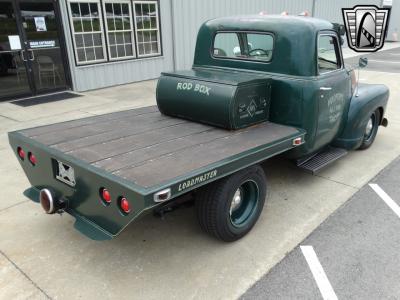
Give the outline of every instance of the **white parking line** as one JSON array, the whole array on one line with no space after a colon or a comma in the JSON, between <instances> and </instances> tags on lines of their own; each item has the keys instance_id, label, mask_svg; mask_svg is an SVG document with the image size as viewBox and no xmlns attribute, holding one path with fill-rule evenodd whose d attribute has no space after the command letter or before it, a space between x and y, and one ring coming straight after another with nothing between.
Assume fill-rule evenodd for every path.
<instances>
[{"instance_id":1,"label":"white parking line","mask_svg":"<svg viewBox=\"0 0 400 300\"><path fill-rule=\"evenodd\" d=\"M300 246L303 254L307 262L319 289L324 300L336 300L338 299L325 273L312 246Z\"/></svg>"},{"instance_id":2,"label":"white parking line","mask_svg":"<svg viewBox=\"0 0 400 300\"><path fill-rule=\"evenodd\" d=\"M369 185L380 197L397 215L400 219L400 206L383 191L378 184L369 184Z\"/></svg>"}]
</instances>

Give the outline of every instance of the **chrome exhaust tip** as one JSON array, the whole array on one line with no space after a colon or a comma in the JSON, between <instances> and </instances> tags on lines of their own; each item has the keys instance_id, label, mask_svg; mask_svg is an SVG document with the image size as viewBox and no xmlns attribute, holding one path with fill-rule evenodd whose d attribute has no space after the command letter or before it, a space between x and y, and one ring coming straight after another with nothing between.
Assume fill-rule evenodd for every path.
<instances>
[{"instance_id":1,"label":"chrome exhaust tip","mask_svg":"<svg viewBox=\"0 0 400 300\"><path fill-rule=\"evenodd\" d=\"M52 193L47 189L43 189L40 191L39 198L40 202L43 209L47 214L53 214L57 211L56 207Z\"/></svg>"}]
</instances>

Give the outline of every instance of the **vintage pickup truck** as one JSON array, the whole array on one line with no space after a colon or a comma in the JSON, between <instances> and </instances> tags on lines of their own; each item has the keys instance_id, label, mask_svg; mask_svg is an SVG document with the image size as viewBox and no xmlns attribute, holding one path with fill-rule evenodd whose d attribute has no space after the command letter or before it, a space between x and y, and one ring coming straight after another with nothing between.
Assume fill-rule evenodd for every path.
<instances>
[{"instance_id":1,"label":"vintage pickup truck","mask_svg":"<svg viewBox=\"0 0 400 300\"><path fill-rule=\"evenodd\" d=\"M387 87L383 85L357 84L354 70L344 66L341 47L341 30L329 22L314 18L294 16L255 16L222 17L204 23L199 30L192 70L162 73L157 86L157 107L145 107L8 133L10 144L32 186L24 194L40 203L47 214L67 212L76 218L75 227L90 238L98 240L110 239L119 234L126 226L146 213L169 207L184 195L195 197L195 207L200 225L206 232L224 241L234 241L248 233L259 218L265 202L267 185L263 168L258 164L281 153L306 171L315 172L353 149L366 149L373 143L380 125L386 126L388 122L384 116L389 95Z\"/></svg>"}]
</instances>

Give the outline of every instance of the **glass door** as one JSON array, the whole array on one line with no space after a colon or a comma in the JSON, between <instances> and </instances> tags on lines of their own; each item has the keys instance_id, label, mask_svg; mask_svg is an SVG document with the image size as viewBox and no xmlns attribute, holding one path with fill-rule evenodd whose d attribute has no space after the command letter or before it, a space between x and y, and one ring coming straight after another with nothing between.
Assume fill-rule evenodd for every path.
<instances>
[{"instance_id":1,"label":"glass door","mask_svg":"<svg viewBox=\"0 0 400 300\"><path fill-rule=\"evenodd\" d=\"M54 1L50 0L18 0L17 5L21 15L22 29L24 31L25 45L27 49L27 58L31 70L34 89L34 93L39 93L51 90L66 89L65 67L62 52L60 46L60 41L58 20L60 20L56 13Z\"/></svg>"},{"instance_id":2,"label":"glass door","mask_svg":"<svg viewBox=\"0 0 400 300\"><path fill-rule=\"evenodd\" d=\"M56 8L54 0L0 0L0 100L25 96L29 96L58 90L66 89L69 85L66 79L65 67L66 69L65 57L61 48L61 41L62 31L59 23L61 19Z\"/></svg>"},{"instance_id":3,"label":"glass door","mask_svg":"<svg viewBox=\"0 0 400 300\"><path fill-rule=\"evenodd\" d=\"M26 58L26 49L21 38L21 33L18 27L17 17L14 4L11 0L0 0L0 99L16 96L31 95L31 89L30 80L28 74L28 68Z\"/></svg>"}]
</instances>

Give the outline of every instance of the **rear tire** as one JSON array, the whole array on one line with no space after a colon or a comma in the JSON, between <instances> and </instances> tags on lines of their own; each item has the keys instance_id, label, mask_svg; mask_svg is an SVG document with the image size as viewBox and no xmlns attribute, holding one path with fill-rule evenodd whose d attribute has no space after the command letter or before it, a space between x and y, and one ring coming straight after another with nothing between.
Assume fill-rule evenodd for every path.
<instances>
[{"instance_id":1,"label":"rear tire","mask_svg":"<svg viewBox=\"0 0 400 300\"><path fill-rule=\"evenodd\" d=\"M381 114L379 109L378 109L374 111L370 117L365 129L365 134L364 132L363 140L359 148L357 149L362 150L369 148L373 143L376 137L381 119Z\"/></svg>"},{"instance_id":2,"label":"rear tire","mask_svg":"<svg viewBox=\"0 0 400 300\"><path fill-rule=\"evenodd\" d=\"M202 229L206 232L223 241L230 242L240 239L250 231L257 221L261 213L264 206L266 194L266 179L264 171L258 164L240 171L228 177L222 179L205 187L197 194L195 204L198 221Z\"/></svg>"}]
</instances>

